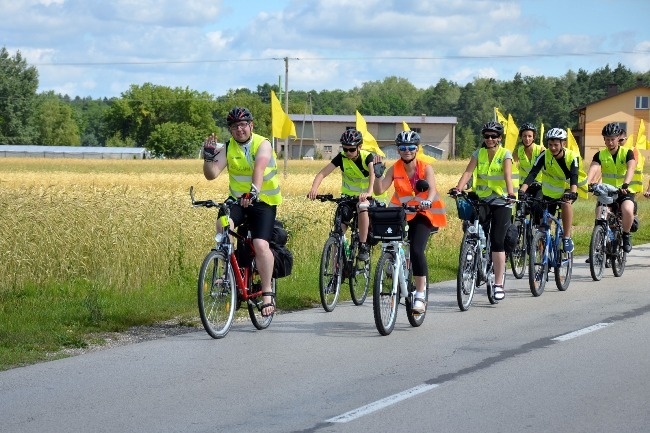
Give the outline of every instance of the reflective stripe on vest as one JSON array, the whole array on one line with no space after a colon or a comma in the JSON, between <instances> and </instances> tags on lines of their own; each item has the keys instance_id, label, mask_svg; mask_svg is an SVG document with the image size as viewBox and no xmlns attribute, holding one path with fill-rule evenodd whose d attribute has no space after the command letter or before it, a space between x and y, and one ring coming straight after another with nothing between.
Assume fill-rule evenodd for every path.
<instances>
[{"instance_id":1,"label":"reflective stripe on vest","mask_svg":"<svg viewBox=\"0 0 650 433\"><path fill-rule=\"evenodd\" d=\"M479 198L484 198L494 194L502 196L507 188L504 171L504 157L507 151L503 146L499 146L491 162L489 159L488 150L484 147L479 150L477 161L477 165L474 171L474 188Z\"/></svg>"}]
</instances>

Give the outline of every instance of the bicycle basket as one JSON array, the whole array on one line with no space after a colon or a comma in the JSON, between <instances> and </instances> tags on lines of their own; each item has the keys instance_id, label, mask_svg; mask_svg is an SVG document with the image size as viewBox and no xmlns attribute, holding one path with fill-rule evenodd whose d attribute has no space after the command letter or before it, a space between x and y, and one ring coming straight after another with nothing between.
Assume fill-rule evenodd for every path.
<instances>
[{"instance_id":1,"label":"bicycle basket","mask_svg":"<svg viewBox=\"0 0 650 433\"><path fill-rule=\"evenodd\" d=\"M369 234L372 239L378 241L385 241L387 242L404 240L407 232L406 227L406 217L405 210L401 207L370 207L369 210L370 225L371 229Z\"/></svg>"},{"instance_id":2,"label":"bicycle basket","mask_svg":"<svg viewBox=\"0 0 650 433\"><path fill-rule=\"evenodd\" d=\"M467 198L463 197L458 197L456 201L457 211L458 209L458 215L461 220L470 221L474 221L476 218L476 214L474 208Z\"/></svg>"}]
</instances>

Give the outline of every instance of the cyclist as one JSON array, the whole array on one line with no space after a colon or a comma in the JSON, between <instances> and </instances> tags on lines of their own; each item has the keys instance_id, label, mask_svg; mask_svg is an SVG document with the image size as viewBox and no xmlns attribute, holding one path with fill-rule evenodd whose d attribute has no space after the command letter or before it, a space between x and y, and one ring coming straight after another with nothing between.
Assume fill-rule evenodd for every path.
<instances>
[{"instance_id":1,"label":"cyclist","mask_svg":"<svg viewBox=\"0 0 650 433\"><path fill-rule=\"evenodd\" d=\"M249 223L255 251L256 266L262 282L263 302L260 313L265 317L275 313L275 302L271 287L274 264L274 257L270 249L269 242L272 238L274 223L277 207L282 201L277 170L277 157L268 139L253 132L254 126L253 115L246 107L234 107L226 117L227 126L232 136L223 148L219 149L209 140L203 145L202 154L204 159L203 172L207 180L214 180L227 166L229 175L229 184L230 196L238 200L232 207L230 217L230 228L238 226L247 218Z\"/></svg>"},{"instance_id":2,"label":"cyclist","mask_svg":"<svg viewBox=\"0 0 650 433\"><path fill-rule=\"evenodd\" d=\"M513 154L513 160L517 165L519 176L522 181L527 177L535 162L538 157L546 148L541 144L536 144L537 128L531 123L524 123L519 130L519 137L522 143L516 147ZM533 183L529 184L527 193L533 196L537 196L541 195L541 172L535 178Z\"/></svg>"},{"instance_id":3,"label":"cyclist","mask_svg":"<svg viewBox=\"0 0 650 433\"><path fill-rule=\"evenodd\" d=\"M619 188L621 192L617 200L622 214L623 246L624 252L630 252L632 248L630 231L634 222L635 194L642 186L640 176L635 176L636 162L633 150L621 145L619 141L622 131L618 123L607 123L602 130L602 134L606 147L594 155L588 171L588 181L590 185L595 181L599 171L602 172L602 182Z\"/></svg>"},{"instance_id":4,"label":"cyclist","mask_svg":"<svg viewBox=\"0 0 650 433\"><path fill-rule=\"evenodd\" d=\"M563 247L565 252L573 252L574 246L571 236L573 213L572 203L577 200L579 185L585 184L585 176L580 166L580 158L578 153L566 148L567 132L560 128L552 128L545 134L546 150L538 157L520 189L523 194L527 193L528 187L539 173L542 172L542 190L543 198L549 200L562 199L561 207L562 211L562 226L564 234ZM554 214L557 209L557 203L549 206L549 213Z\"/></svg>"},{"instance_id":5,"label":"cyclist","mask_svg":"<svg viewBox=\"0 0 650 433\"><path fill-rule=\"evenodd\" d=\"M512 203L515 199L512 175L512 153L500 144L503 133L503 127L499 122L491 121L483 125L481 132L483 140L482 146L473 153L465 170L458 182L456 187L451 189L450 194L458 194L472 177L475 191L481 200L489 204L491 223L490 237L491 243L491 256L494 267L495 279L494 296L497 301L505 298L504 281L506 256L505 251L505 236L511 221Z\"/></svg>"},{"instance_id":6,"label":"cyclist","mask_svg":"<svg viewBox=\"0 0 650 433\"><path fill-rule=\"evenodd\" d=\"M405 204L412 206L417 206L421 209L416 212L407 212L406 217L408 225L409 252L416 290L413 308L414 313L424 313L426 305L425 292L427 282L428 266L425 254L425 249L431 233L446 225L446 215L444 203L438 194L433 167L425 162L416 158L421 139L418 133L410 130L400 132L395 140L400 159L392 166L386 170L380 156L375 156L375 165L374 194L383 194L392 184L395 190L388 206L396 207ZM416 183L420 180L426 180L429 186L428 190L420 192L416 191Z\"/></svg>"},{"instance_id":7,"label":"cyclist","mask_svg":"<svg viewBox=\"0 0 650 433\"><path fill-rule=\"evenodd\" d=\"M338 167L342 173L342 185L341 194L358 197L360 201L357 205L359 238L360 243L358 259L362 261L369 261L369 248L367 242L369 219L366 206L360 205L369 203L367 198L372 195L372 191L374 179L373 162L374 156L371 152L361 149L363 138L361 133L355 129L348 129L341 135L340 140L342 151L333 158L326 166L321 169L314 179L308 197L313 201L316 197L318 188L324 178ZM342 228L345 233L353 214L343 215Z\"/></svg>"}]
</instances>

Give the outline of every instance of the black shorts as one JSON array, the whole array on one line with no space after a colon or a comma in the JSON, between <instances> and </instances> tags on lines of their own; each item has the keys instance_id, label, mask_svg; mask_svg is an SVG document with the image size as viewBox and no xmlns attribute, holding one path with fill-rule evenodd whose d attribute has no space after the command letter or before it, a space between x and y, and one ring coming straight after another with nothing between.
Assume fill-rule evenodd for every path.
<instances>
[{"instance_id":1,"label":"black shorts","mask_svg":"<svg viewBox=\"0 0 650 433\"><path fill-rule=\"evenodd\" d=\"M251 206L244 208L238 204L234 204L231 208L230 217L235 227L237 227L245 221L249 224L249 228L253 239L263 239L269 242L272 238L273 232L273 226L276 216L277 206L273 206L263 202L258 201Z\"/></svg>"}]
</instances>

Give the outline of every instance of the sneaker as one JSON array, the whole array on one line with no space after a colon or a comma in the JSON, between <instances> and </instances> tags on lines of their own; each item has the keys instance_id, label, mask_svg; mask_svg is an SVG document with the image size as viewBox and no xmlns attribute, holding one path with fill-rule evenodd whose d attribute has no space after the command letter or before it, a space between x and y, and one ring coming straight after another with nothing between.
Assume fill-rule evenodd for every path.
<instances>
[{"instance_id":1,"label":"sneaker","mask_svg":"<svg viewBox=\"0 0 650 433\"><path fill-rule=\"evenodd\" d=\"M623 236L623 248L626 253L629 253L632 249L631 241L631 237L629 233L624 233Z\"/></svg>"},{"instance_id":2,"label":"sneaker","mask_svg":"<svg viewBox=\"0 0 650 433\"><path fill-rule=\"evenodd\" d=\"M565 252L569 253L573 252L574 248L574 244L571 238L564 238L563 243L563 248Z\"/></svg>"},{"instance_id":3,"label":"sneaker","mask_svg":"<svg viewBox=\"0 0 650 433\"><path fill-rule=\"evenodd\" d=\"M364 261L364 262L369 260L369 249L367 244L363 243L361 243L359 248L359 252L357 257L359 261Z\"/></svg>"},{"instance_id":4,"label":"sneaker","mask_svg":"<svg viewBox=\"0 0 650 433\"><path fill-rule=\"evenodd\" d=\"M425 312L426 302L425 298L415 297L413 303L412 312L417 314L421 314Z\"/></svg>"}]
</instances>

